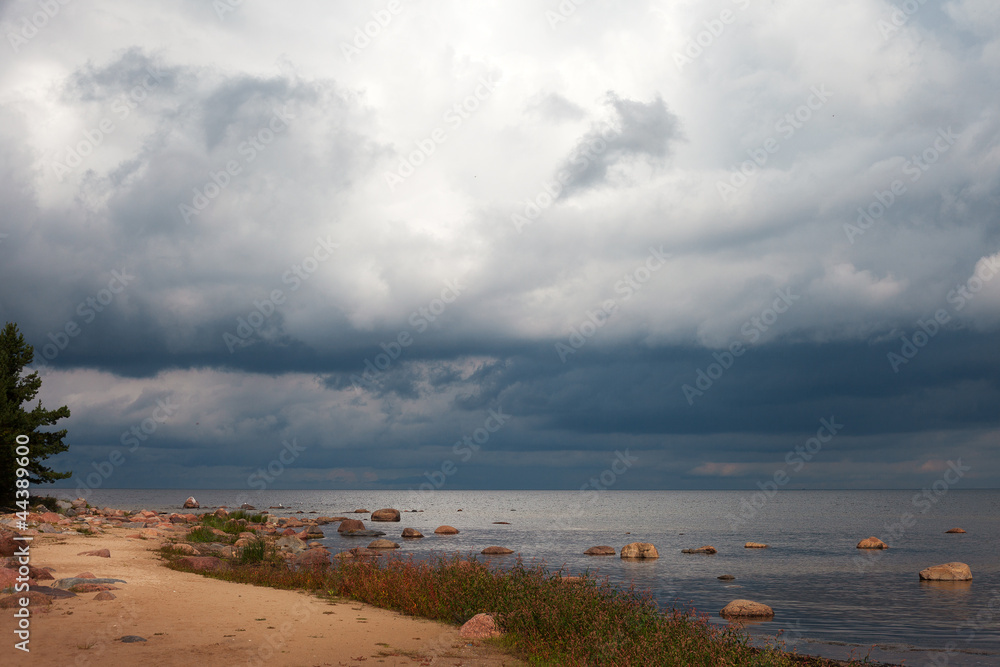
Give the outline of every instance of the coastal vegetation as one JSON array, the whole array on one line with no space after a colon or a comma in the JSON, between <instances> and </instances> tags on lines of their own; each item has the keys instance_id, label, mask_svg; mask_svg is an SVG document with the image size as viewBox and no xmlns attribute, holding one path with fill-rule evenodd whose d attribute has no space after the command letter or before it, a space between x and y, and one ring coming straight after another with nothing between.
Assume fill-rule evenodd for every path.
<instances>
[{"instance_id":1,"label":"coastal vegetation","mask_svg":"<svg viewBox=\"0 0 1000 667\"><path fill-rule=\"evenodd\" d=\"M445 556L423 561L395 556L335 559L333 564L295 568L269 556L267 540L260 539L243 548L240 556L223 568L199 573L229 581L289 589L302 589L333 598L347 598L411 615L460 625L478 613L492 613L504 636L490 641L534 665L631 665L635 664L780 667L801 666L826 667L843 663L786 652L780 646L756 647L738 624L723 628L709 623L707 617L693 609L660 611L650 592L617 588L592 576L564 577L560 571L550 572L541 564L526 565L519 558L509 570L492 569L472 556ZM166 548L162 553L173 569L190 570L175 553Z\"/></svg>"}]
</instances>

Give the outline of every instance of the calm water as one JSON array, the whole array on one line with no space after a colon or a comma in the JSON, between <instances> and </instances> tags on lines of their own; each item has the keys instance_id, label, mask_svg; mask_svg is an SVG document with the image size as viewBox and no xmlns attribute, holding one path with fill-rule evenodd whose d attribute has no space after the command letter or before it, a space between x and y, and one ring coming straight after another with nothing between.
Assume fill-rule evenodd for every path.
<instances>
[{"instance_id":1,"label":"calm water","mask_svg":"<svg viewBox=\"0 0 1000 667\"><path fill-rule=\"evenodd\" d=\"M616 583L650 589L664 607L678 606L711 613L713 623L726 623L716 614L730 599L747 598L770 604L777 613L773 621L751 625L748 630L760 640L781 633L787 649L831 657L864 657L872 645L871 659L905 661L907 665L1000 665L1000 490L951 490L932 504L914 499L915 491L780 491L738 526L731 521L749 492L705 491L607 491L586 495L573 491L437 491L425 496L406 491L202 491L192 492L204 508L250 502L260 510L281 503L287 510L270 510L276 516L314 510L321 515L339 515L358 508L423 509L422 513L404 513L401 524L373 524L395 539L403 527L416 527L428 536L421 540L400 540L401 552L424 556L443 551L477 552L493 544L512 548L526 559L542 559L551 570L564 566L571 574L590 569ZM177 510L189 493L176 490L96 490L87 498L92 504L130 509ZM615 557L586 557L581 552L594 545L620 546L633 541L653 542L660 552L659 560L627 562ZM973 582L952 584L919 582L917 572L927 566L951 561L966 562L973 570ZM368 543L368 538L345 538L330 530L323 542L335 551ZM880 537L892 547L885 552L863 553L854 545L869 534ZM713 556L681 554L681 549L709 544L720 550ZM443 523L460 529L459 536L432 536L432 530ZM767 550L743 549L746 540L769 543ZM958 525L969 532L963 536L943 532ZM718 581L720 574L734 574L734 582ZM514 556L492 557L497 563L509 563Z\"/></svg>"}]
</instances>

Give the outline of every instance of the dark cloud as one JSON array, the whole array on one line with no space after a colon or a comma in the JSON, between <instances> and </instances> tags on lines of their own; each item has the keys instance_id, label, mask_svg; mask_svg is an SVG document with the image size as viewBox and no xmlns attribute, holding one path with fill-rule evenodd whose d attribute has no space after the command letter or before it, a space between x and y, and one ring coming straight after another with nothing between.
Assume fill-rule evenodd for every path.
<instances>
[{"instance_id":1,"label":"dark cloud","mask_svg":"<svg viewBox=\"0 0 1000 667\"><path fill-rule=\"evenodd\" d=\"M467 30L461 14L433 21L445 47L428 44L413 27L430 19L417 6L348 60L337 42L368 16L316 4L296 11L246 3L222 17L196 3L150 20L145 6L106 2L88 13L68 5L0 67L5 91L0 101L0 317L17 322L43 361L45 404L71 403L71 449L60 462L87 471L168 401L179 406L128 454L128 472L109 485L241 487L292 438L306 447L280 485L406 488L454 454L451 447L499 410L510 418L455 480L456 488L577 487L626 447L643 460L622 483L629 488L752 487L828 417L843 421L843 433L796 481L812 487L917 485L948 458L976 459L974 485L995 485L1000 476L996 337L1000 321L1000 181L995 148L1000 135L992 15L975 2L923 9L910 26L885 39L870 28L875 4L847 14L794 6L748 8L740 23L679 72L669 56L676 35L647 12L596 6L542 39L531 33L538 10L518 3L489 15L490 34ZM833 93L820 108L799 109L817 85ZM4 3L0 12L15 29L24 3ZM768 138L781 140L765 162L758 155ZM775 123L799 112L790 137ZM879 209L856 231L860 211ZM946 323L918 337L942 312ZM780 20L801 28L774 34ZM502 34L524 37L513 51ZM530 224L511 224L530 209Z\"/></svg>"}]
</instances>

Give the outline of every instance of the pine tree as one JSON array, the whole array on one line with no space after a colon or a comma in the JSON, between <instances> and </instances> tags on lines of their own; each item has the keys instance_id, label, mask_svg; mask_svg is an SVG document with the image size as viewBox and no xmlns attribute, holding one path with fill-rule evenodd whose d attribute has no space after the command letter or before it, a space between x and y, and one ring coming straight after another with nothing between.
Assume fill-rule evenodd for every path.
<instances>
[{"instance_id":1,"label":"pine tree","mask_svg":"<svg viewBox=\"0 0 1000 667\"><path fill-rule=\"evenodd\" d=\"M55 472L41 463L44 459L67 450L69 446L62 442L68 431L40 432L39 428L53 425L58 420L70 416L70 409L65 405L54 411L43 408L40 400L30 412L22 407L34 399L42 383L36 371L22 377L22 369L33 361L33 347L27 344L14 323L7 323L0 334L0 507L13 507L17 488L17 460L18 436L27 437L27 478L32 486L70 477L73 472ZM19 441L24 444L24 437Z\"/></svg>"}]
</instances>

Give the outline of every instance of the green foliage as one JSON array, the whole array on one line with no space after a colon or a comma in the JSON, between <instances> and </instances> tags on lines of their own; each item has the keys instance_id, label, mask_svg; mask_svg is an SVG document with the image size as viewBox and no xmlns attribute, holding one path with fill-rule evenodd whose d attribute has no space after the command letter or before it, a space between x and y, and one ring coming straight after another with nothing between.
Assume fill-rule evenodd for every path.
<instances>
[{"instance_id":1,"label":"green foliage","mask_svg":"<svg viewBox=\"0 0 1000 667\"><path fill-rule=\"evenodd\" d=\"M42 384L37 372L21 376L24 368L32 363L34 356L33 347L27 344L15 324L8 322L0 333L0 506L13 507L16 499L16 451L17 445L15 438L20 435L28 437L28 480L33 486L71 477L72 472L56 472L41 463L44 459L68 450L68 445L63 442L67 430L42 432L38 429L54 425L59 419L70 417L70 410L66 405L52 411L43 408L40 401L30 411L22 407L34 399Z\"/></svg>"},{"instance_id":2,"label":"green foliage","mask_svg":"<svg viewBox=\"0 0 1000 667\"><path fill-rule=\"evenodd\" d=\"M226 524L226 520L218 517L213 514L203 514L200 519L201 525L222 530L224 525Z\"/></svg>"},{"instance_id":3,"label":"green foliage","mask_svg":"<svg viewBox=\"0 0 1000 667\"><path fill-rule=\"evenodd\" d=\"M248 544L240 548L238 554L238 562L243 565L248 565L266 563L279 563L281 559L273 545L267 540L261 537L254 537L249 540Z\"/></svg>"},{"instance_id":4,"label":"green foliage","mask_svg":"<svg viewBox=\"0 0 1000 667\"><path fill-rule=\"evenodd\" d=\"M50 496L32 496L30 499L30 506L34 507L39 504L44 506L47 511L56 512L54 513L64 514L64 510L58 505L58 499Z\"/></svg>"},{"instance_id":5,"label":"green foliage","mask_svg":"<svg viewBox=\"0 0 1000 667\"><path fill-rule=\"evenodd\" d=\"M253 523L252 519L264 516L262 515L247 515L244 517L231 515L227 518L222 518L218 517L213 514L204 514L201 518L201 523L206 526L218 529L230 534L237 535L242 532L255 529L246 527L245 523ZM255 523L262 523L260 520Z\"/></svg>"},{"instance_id":6,"label":"green foliage","mask_svg":"<svg viewBox=\"0 0 1000 667\"><path fill-rule=\"evenodd\" d=\"M238 521L236 520L244 519L251 523L266 523L266 515L260 514L253 514L244 510L236 510L228 515L229 520Z\"/></svg>"},{"instance_id":7,"label":"green foliage","mask_svg":"<svg viewBox=\"0 0 1000 667\"><path fill-rule=\"evenodd\" d=\"M211 527L205 526L196 526L190 530L187 536L187 541L192 542L209 543L219 541L219 537L214 534Z\"/></svg>"}]
</instances>

